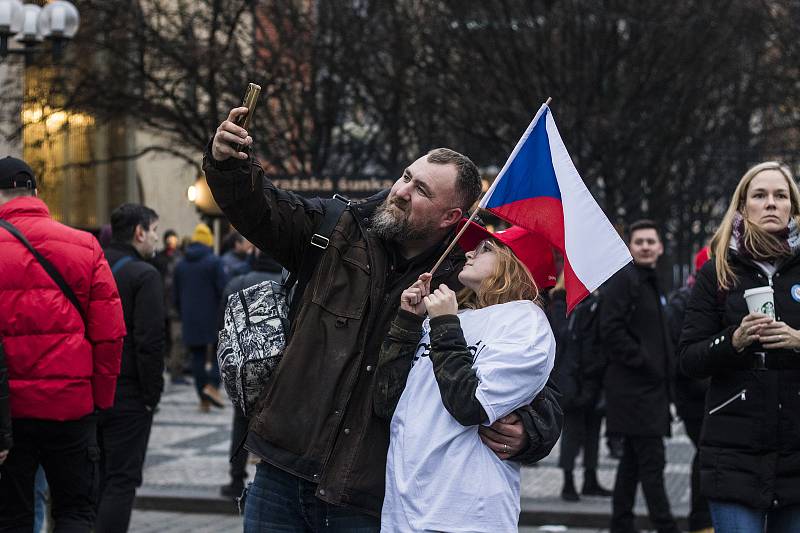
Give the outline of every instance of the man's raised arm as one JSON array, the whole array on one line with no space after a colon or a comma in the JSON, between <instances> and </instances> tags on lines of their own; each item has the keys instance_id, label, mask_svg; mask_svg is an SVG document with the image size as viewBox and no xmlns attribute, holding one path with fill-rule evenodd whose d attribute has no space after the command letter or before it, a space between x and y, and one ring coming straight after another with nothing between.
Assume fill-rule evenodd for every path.
<instances>
[{"instance_id":1,"label":"man's raised arm","mask_svg":"<svg viewBox=\"0 0 800 533\"><path fill-rule=\"evenodd\" d=\"M253 139L246 130L235 124L236 117L247 112L247 108L239 107L231 110L226 120L220 124L204 155L203 167L209 186L216 201L232 224L242 235L261 249L268 252L282 265L292 272L298 268L313 233L324 214L322 203L319 199L309 200L291 192L278 189L266 178L264 171L258 162L251 160ZM247 147L247 152L237 151L234 147L239 144Z\"/></svg>"}]
</instances>

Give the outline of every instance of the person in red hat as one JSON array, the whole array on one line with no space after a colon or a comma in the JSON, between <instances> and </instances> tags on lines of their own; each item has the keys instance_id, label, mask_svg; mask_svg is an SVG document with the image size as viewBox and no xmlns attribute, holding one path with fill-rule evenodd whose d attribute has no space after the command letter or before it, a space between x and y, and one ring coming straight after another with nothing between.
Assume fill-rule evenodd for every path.
<instances>
[{"instance_id":1,"label":"person in red hat","mask_svg":"<svg viewBox=\"0 0 800 533\"><path fill-rule=\"evenodd\" d=\"M475 250L480 242L487 239L496 240L514 250L515 255L528 269L539 291L553 287L557 281L557 274L551 246L545 239L518 226L512 226L506 229L493 233L477 223L470 222L470 226L461 237L458 242L459 246L465 251ZM459 225L459 231L463 226L463 221ZM544 292L540 292L540 297L544 296Z\"/></svg>"},{"instance_id":2,"label":"person in red hat","mask_svg":"<svg viewBox=\"0 0 800 533\"><path fill-rule=\"evenodd\" d=\"M540 292L534 277L540 275L546 284L552 263L552 250L538 237L517 227L495 235L476 225L471 225L461 242L463 246L475 243L458 278L465 288L457 294L444 284L431 290L428 272L401 294L400 309L381 348L376 373L374 408L377 415L391 420L385 495L381 519L382 531L460 531L491 532L516 530L519 514L519 465L503 461L482 443L478 430L481 425L489 425L529 402L544 387L554 363L555 340L544 311L537 303Z\"/></svg>"}]
</instances>

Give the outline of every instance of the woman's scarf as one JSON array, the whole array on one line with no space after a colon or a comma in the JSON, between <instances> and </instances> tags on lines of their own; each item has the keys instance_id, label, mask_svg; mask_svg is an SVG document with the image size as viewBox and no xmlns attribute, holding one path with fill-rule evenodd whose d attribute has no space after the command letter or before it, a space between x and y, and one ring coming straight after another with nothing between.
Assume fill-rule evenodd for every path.
<instances>
[{"instance_id":1,"label":"woman's scarf","mask_svg":"<svg viewBox=\"0 0 800 533\"><path fill-rule=\"evenodd\" d=\"M773 257L771 258L761 257L745 246L745 241L744 237L745 229L745 221L741 213L734 214L731 241L732 247L736 249L739 254L752 260L767 261L774 261L779 258ZM785 251L784 256L792 256L800 252L800 228L794 218L791 216L788 226L779 232L772 234L783 243Z\"/></svg>"}]
</instances>

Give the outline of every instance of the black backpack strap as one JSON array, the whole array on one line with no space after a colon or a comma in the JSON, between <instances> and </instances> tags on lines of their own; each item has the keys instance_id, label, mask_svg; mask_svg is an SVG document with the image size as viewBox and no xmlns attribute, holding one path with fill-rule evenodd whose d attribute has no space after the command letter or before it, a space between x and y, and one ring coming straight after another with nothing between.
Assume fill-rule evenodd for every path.
<instances>
[{"instance_id":1,"label":"black backpack strap","mask_svg":"<svg viewBox=\"0 0 800 533\"><path fill-rule=\"evenodd\" d=\"M288 289L295 285L289 309L289 323L293 324L304 292L313 272L323 253L328 246L333 231L339 219L351 202L342 196L335 193L331 201L325 203L325 214L323 219L310 241L310 246L306 247L301 265L296 273L292 272L284 284Z\"/></svg>"},{"instance_id":2,"label":"black backpack strap","mask_svg":"<svg viewBox=\"0 0 800 533\"><path fill-rule=\"evenodd\" d=\"M66 282L53 264L44 257L35 249L21 232L12 224L6 220L0 219L0 227L4 228L15 237L31 252L47 273L60 288L64 294L76 308L80 315L85 326L87 323L83 310L75 294L71 288Z\"/></svg>"}]
</instances>

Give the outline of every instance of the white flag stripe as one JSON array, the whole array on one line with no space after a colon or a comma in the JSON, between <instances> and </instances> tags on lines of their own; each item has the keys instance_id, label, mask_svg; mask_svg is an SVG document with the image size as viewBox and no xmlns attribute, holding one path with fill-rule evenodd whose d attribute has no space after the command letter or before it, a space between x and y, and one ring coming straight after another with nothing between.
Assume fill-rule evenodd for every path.
<instances>
[{"instance_id":1,"label":"white flag stripe","mask_svg":"<svg viewBox=\"0 0 800 533\"><path fill-rule=\"evenodd\" d=\"M632 260L629 250L616 231L585 185L573 163L560 135L550 112L546 117L546 126L554 169L561 195L564 215L565 237L565 250L571 266L577 277L591 293L620 269Z\"/></svg>"},{"instance_id":2,"label":"white flag stripe","mask_svg":"<svg viewBox=\"0 0 800 533\"><path fill-rule=\"evenodd\" d=\"M540 117L547 107L544 103L541 106L518 142L502 168L481 200L478 207L483 209L487 205L497 185L504 175L507 169L514 160L517 154L528 138L531 132L537 123Z\"/></svg>"}]
</instances>

